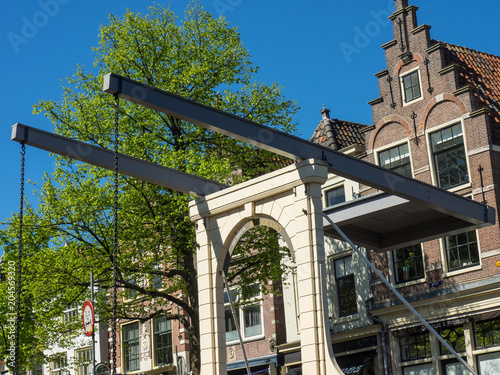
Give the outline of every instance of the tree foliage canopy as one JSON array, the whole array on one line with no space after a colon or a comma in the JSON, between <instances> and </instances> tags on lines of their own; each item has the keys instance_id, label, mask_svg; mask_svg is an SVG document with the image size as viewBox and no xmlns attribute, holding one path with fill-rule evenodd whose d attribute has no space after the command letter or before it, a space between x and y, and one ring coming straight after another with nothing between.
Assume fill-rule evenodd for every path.
<instances>
[{"instance_id":1,"label":"tree foliage canopy","mask_svg":"<svg viewBox=\"0 0 500 375\"><path fill-rule=\"evenodd\" d=\"M293 116L297 110L296 102L285 99L278 84L267 85L256 80L257 67L252 63L236 29L221 18L214 18L194 1L188 6L183 21L171 10L158 5L151 7L147 14L136 14L129 11L122 17L110 16L109 23L101 27L98 46L93 48L94 66L90 69L79 66L72 77L65 79L61 101L43 100L35 104L35 112L47 116L53 123L58 134L110 149L113 144L114 97L102 91L102 78L106 73L113 72L196 101L287 132L294 132ZM89 297L89 275L92 270L100 290L96 302L101 322L109 320L111 307L109 289L112 285L113 241L113 186L110 172L58 156L54 173L46 175L38 191L38 205L26 209L25 220L23 283L23 339L21 363L25 366L39 360L44 350L56 345L69 344L73 332L81 330L79 317L69 321L61 319L64 309ZM191 198L180 193L127 177L119 176L119 240L118 271L119 297L129 301L118 305L119 319L148 319L156 313L168 313L170 318L179 319L191 336L191 364L196 373L199 366L196 254L194 227L188 216L187 204ZM145 160L222 182L233 184L283 166L286 161L277 156L147 108L121 101L119 105L120 152ZM235 280L257 280L269 288L268 277L279 278L281 268L276 236L270 236L259 244L258 256L254 256L258 238L248 239L241 247ZM17 252L18 217L14 216L0 233L6 261L15 259ZM0 340L0 349L6 354L8 342ZM6 318L0 317L3 327Z\"/></svg>"}]
</instances>

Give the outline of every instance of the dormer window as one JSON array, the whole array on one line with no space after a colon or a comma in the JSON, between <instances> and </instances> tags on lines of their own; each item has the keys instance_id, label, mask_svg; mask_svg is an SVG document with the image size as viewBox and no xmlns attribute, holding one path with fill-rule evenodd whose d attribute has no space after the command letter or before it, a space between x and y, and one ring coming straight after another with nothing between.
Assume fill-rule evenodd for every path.
<instances>
[{"instance_id":1,"label":"dormer window","mask_svg":"<svg viewBox=\"0 0 500 375\"><path fill-rule=\"evenodd\" d=\"M418 69L413 71L401 77L404 99L405 104L420 98L422 97L421 90L419 73Z\"/></svg>"}]
</instances>

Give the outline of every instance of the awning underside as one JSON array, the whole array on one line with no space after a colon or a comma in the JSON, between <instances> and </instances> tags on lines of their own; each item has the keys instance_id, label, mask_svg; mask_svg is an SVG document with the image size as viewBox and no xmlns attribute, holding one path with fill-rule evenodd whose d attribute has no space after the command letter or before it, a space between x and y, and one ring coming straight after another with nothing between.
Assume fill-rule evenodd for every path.
<instances>
[{"instance_id":1,"label":"awning underside","mask_svg":"<svg viewBox=\"0 0 500 375\"><path fill-rule=\"evenodd\" d=\"M355 244L380 252L403 247L454 234L484 227L495 221L494 210L486 210L484 220L479 220L468 217L465 212L461 212L461 207L457 205L453 209L437 210L433 207L414 203L406 199L385 193L378 193L324 209L324 211ZM332 238L341 239L340 235L324 219L325 235Z\"/></svg>"}]
</instances>

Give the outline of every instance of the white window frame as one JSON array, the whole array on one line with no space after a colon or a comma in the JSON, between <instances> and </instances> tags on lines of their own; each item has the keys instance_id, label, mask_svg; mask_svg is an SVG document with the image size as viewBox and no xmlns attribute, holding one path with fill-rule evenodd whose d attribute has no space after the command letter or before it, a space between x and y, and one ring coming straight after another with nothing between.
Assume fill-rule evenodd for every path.
<instances>
[{"instance_id":1,"label":"white window frame","mask_svg":"<svg viewBox=\"0 0 500 375\"><path fill-rule=\"evenodd\" d=\"M263 308L263 304L262 291L259 284L259 293L255 296L246 301L245 301L244 305L236 309L236 313L239 319L239 326L242 339L245 342L247 342L259 340L265 337L264 323ZM261 332L262 333L250 336L246 336L245 331L245 323L244 308L257 305L257 303L259 307ZM231 345L239 342L239 339L225 341L227 345ZM224 311L231 308L229 302L224 303ZM231 292L238 291L237 288L230 288ZM235 299L236 303L239 299L239 292ZM230 296L227 297L230 298ZM231 314L232 317L232 311Z\"/></svg>"},{"instance_id":2,"label":"white window frame","mask_svg":"<svg viewBox=\"0 0 500 375\"><path fill-rule=\"evenodd\" d=\"M347 202L346 188L344 183L339 183L341 184L336 184L328 187L324 192L325 200L325 208L328 207L338 206L340 204ZM343 188L344 190L344 202L337 203L336 205L331 206L329 203L328 197L328 193L339 188Z\"/></svg>"},{"instance_id":3,"label":"white window frame","mask_svg":"<svg viewBox=\"0 0 500 375\"><path fill-rule=\"evenodd\" d=\"M162 275L151 275L150 280L150 286L155 289L158 290L163 290L164 279ZM152 264L152 269L162 271L163 269L162 265L159 261L154 261ZM156 281L161 283L161 287L160 288L156 288L155 283L156 285Z\"/></svg>"},{"instance_id":4,"label":"white window frame","mask_svg":"<svg viewBox=\"0 0 500 375\"><path fill-rule=\"evenodd\" d=\"M420 67L418 66L414 68L399 74L400 86L401 95L402 103L403 107L413 104L424 99L424 93L422 83L422 75L420 71ZM408 102L406 102L405 91L403 80L404 77L414 72L418 70L419 85L421 94L419 98L414 99Z\"/></svg>"},{"instance_id":5,"label":"white window frame","mask_svg":"<svg viewBox=\"0 0 500 375\"><path fill-rule=\"evenodd\" d=\"M438 181L437 174L437 170L434 161L434 156L432 151L431 140L431 134L444 129L445 128L450 127L456 124L460 123L462 128L462 135L464 144L464 148L466 159L467 167L467 171L469 178L469 182L463 184L446 190L450 192L455 192L471 186L472 186L471 178L470 163L468 155L467 136L466 136L463 118L459 118L447 122L438 126L426 130L426 137L428 157L431 174L431 181L434 186L439 186Z\"/></svg>"},{"instance_id":6,"label":"white window frame","mask_svg":"<svg viewBox=\"0 0 500 375\"><path fill-rule=\"evenodd\" d=\"M360 315L360 307L359 301L356 301L357 305L357 312L349 315L343 316L340 315L340 309L339 300L337 292L336 276L335 269L335 261L346 257L351 256L351 260L353 263L353 267L357 267L358 265L355 261L355 259L351 250L334 254L328 257L328 264L330 283L330 292L332 304L330 313L332 314L331 318L330 325L335 325L349 322L354 321L359 319ZM357 291L359 287L355 276L354 280L355 288Z\"/></svg>"},{"instance_id":7,"label":"white window frame","mask_svg":"<svg viewBox=\"0 0 500 375\"><path fill-rule=\"evenodd\" d=\"M64 317L64 322L67 323L71 322L71 321L74 317L78 316L80 311L77 303L71 303L69 307L63 311Z\"/></svg>"},{"instance_id":8,"label":"white window frame","mask_svg":"<svg viewBox=\"0 0 500 375\"><path fill-rule=\"evenodd\" d=\"M380 167L384 168L380 163L380 159L379 154L390 149L400 146L406 143L408 147L409 156L410 158L410 162L411 176L408 176L412 178L414 177L413 161L412 158L411 145L410 145L408 140L407 139L403 139L374 149L374 156L376 165L380 166Z\"/></svg>"},{"instance_id":9,"label":"white window frame","mask_svg":"<svg viewBox=\"0 0 500 375\"><path fill-rule=\"evenodd\" d=\"M78 375L88 375L92 374L92 365L91 361L92 355L92 348L90 347L83 347L85 348L76 349L75 352L75 374ZM82 364L81 365L80 360L84 358L90 362L86 365Z\"/></svg>"},{"instance_id":10,"label":"white window frame","mask_svg":"<svg viewBox=\"0 0 500 375\"><path fill-rule=\"evenodd\" d=\"M121 341L120 345L121 349L121 372L124 373L134 373L140 371L141 359L140 357L141 353L141 339L140 335L141 323L138 321L131 321L133 322L128 322L125 324L121 325ZM138 325L139 355L139 368L134 370L128 370L126 367L126 363L125 358L126 360L125 344L124 337L125 339L124 329L127 325L128 326L133 324L137 324Z\"/></svg>"},{"instance_id":11,"label":"white window frame","mask_svg":"<svg viewBox=\"0 0 500 375\"><path fill-rule=\"evenodd\" d=\"M54 357L50 362L50 375L69 375L68 364L67 353L65 352L63 353L58 353L54 354L55 359Z\"/></svg>"},{"instance_id":12,"label":"white window frame","mask_svg":"<svg viewBox=\"0 0 500 375\"><path fill-rule=\"evenodd\" d=\"M445 238L439 238L441 254L443 271L442 278L453 276L469 272L480 270L483 268L482 262L481 251L481 247L480 238L477 230L475 230L477 243L479 260L479 264L468 266L470 267L465 267L455 270L450 271L448 268L448 259L447 254L446 243ZM467 230L463 232L468 232Z\"/></svg>"},{"instance_id":13,"label":"white window frame","mask_svg":"<svg viewBox=\"0 0 500 375\"><path fill-rule=\"evenodd\" d=\"M406 282L397 283L394 265L394 258L393 253L394 249L390 251L387 251L388 262L391 266L389 268L389 276L391 284L395 286L395 288L400 288L409 286L417 284L426 283L427 281L427 272L425 262L425 256L423 243L421 243L422 255L423 259L424 273L424 277Z\"/></svg>"},{"instance_id":14,"label":"white window frame","mask_svg":"<svg viewBox=\"0 0 500 375\"><path fill-rule=\"evenodd\" d=\"M157 319L161 316L159 316L152 319L151 320L151 328L150 332L151 332L152 343L151 347L152 349L153 363L153 367L155 368L159 368L167 366L173 365L174 358L174 354L173 352L174 348L173 339L173 329L172 320L168 320L170 323L170 332L172 343L172 363L169 363L157 364L158 361L156 349L157 349L156 344L156 338L155 323L155 319Z\"/></svg>"}]
</instances>

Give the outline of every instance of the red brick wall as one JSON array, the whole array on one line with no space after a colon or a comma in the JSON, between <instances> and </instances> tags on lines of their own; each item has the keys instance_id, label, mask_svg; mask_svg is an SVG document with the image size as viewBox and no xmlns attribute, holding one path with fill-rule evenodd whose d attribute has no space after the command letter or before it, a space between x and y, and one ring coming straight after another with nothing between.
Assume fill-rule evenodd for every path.
<instances>
[{"instance_id":1,"label":"red brick wall","mask_svg":"<svg viewBox=\"0 0 500 375\"><path fill-rule=\"evenodd\" d=\"M376 154L372 151L398 141L408 140L412 159L412 168L415 178L428 183L433 183L431 162L425 133L438 126L462 119L469 165L469 177L472 184L455 193L470 196L474 191L473 200L483 201L482 186L489 187L495 185L496 189L485 192L487 204L497 209L497 219L500 196L500 152L492 152L490 148L491 142L490 115L484 113L471 118L467 114L478 109L478 102L473 91L455 92L463 86L456 69L442 70L451 64L446 58L446 53L431 41L429 27L422 27L412 33L412 28L417 27L415 9L411 8L407 13L397 12L393 14L395 44L388 44L385 49L388 70L377 74L381 100L373 101L372 110L374 127L364 133L367 149L366 161L375 163ZM403 295L429 291L429 282L442 281L440 288L487 278L500 273L500 268L495 265L500 259L498 255L487 257L488 252L500 249L500 232L498 223L494 226L477 230L482 258L482 269L453 276L443 278L444 264L446 260L442 254L439 240L423 243L424 260L428 282L401 288ZM419 67L422 98L404 105L399 75ZM401 54L400 28L396 20L406 18L408 41L411 53L408 61L402 61ZM374 304L394 298L391 292L372 275ZM383 274L389 278L389 267L387 254L380 254L369 252L372 261ZM373 189L365 187L362 191L364 195L374 193ZM481 184L481 176L478 170L479 166L483 167ZM407 47L405 36L402 43ZM418 144L414 139L418 136ZM396 105L391 107L393 100Z\"/></svg>"}]
</instances>

